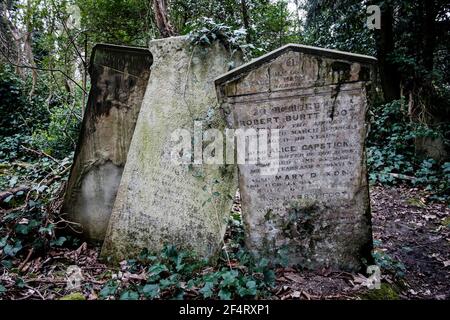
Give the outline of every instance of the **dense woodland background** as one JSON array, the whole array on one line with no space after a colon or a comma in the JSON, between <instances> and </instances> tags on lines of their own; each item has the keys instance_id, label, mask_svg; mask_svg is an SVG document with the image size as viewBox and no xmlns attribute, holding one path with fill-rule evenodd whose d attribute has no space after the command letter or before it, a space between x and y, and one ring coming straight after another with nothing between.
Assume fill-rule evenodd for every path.
<instances>
[{"instance_id":1,"label":"dense woodland background","mask_svg":"<svg viewBox=\"0 0 450 320\"><path fill-rule=\"evenodd\" d=\"M382 1L330 0L147 0L0 0L0 191L0 256L3 269L21 273L32 259L53 249L80 246L79 239L58 235L57 229L74 226L57 214L70 167L90 84L88 70L91 48L100 42L144 47L152 39L176 35L190 35L194 45L206 46L217 39L226 43L231 50L242 49L249 60L288 43L298 43L377 56L379 65L370 114L371 126L367 145L369 176L372 185L385 186L402 185L424 191L426 196L418 202L448 204L450 181L450 116L450 4L444 0L388 0ZM222 292L222 298L232 297L236 294L255 296L263 282L232 273L207 282L202 288L205 298ZM168 247L163 255L157 276L174 268L176 274L189 273L178 264L179 255ZM379 5L381 9L381 29L370 30L367 26L367 5ZM145 289L147 298L156 296L164 286L152 284ZM103 288L105 296L113 295L117 287L109 282ZM14 289L16 285L3 285L0 281L0 296ZM219 278L229 280L220 291L213 289ZM140 290L122 292L123 298L135 298ZM264 264L259 270L270 280L271 275Z\"/></svg>"}]
</instances>

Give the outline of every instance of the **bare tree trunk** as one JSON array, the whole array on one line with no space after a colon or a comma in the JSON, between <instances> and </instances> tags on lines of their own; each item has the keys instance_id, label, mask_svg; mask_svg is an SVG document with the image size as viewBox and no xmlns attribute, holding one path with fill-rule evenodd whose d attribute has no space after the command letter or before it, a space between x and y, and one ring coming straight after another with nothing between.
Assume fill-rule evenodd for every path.
<instances>
[{"instance_id":1,"label":"bare tree trunk","mask_svg":"<svg viewBox=\"0 0 450 320\"><path fill-rule=\"evenodd\" d=\"M20 59L21 55L21 42L23 37L18 30L8 18L7 11L8 13L9 8L6 1L0 1L0 46L1 54L6 57L7 60L11 60L17 62L17 65L21 63ZM25 78L21 68L15 67L16 74L22 78Z\"/></svg>"},{"instance_id":2,"label":"bare tree trunk","mask_svg":"<svg viewBox=\"0 0 450 320\"><path fill-rule=\"evenodd\" d=\"M153 0L153 6L155 19L157 27L160 33L163 38L168 37L170 37L176 35L176 33L168 18L167 9L167 5L165 1L166 0Z\"/></svg>"},{"instance_id":3,"label":"bare tree trunk","mask_svg":"<svg viewBox=\"0 0 450 320\"><path fill-rule=\"evenodd\" d=\"M29 94L30 99L34 93L36 87L37 79L38 74L37 73L36 65L34 60L34 56L32 48L32 37L31 30L27 30L27 32L25 36L24 49L29 65L33 67L31 70L32 74L32 86Z\"/></svg>"},{"instance_id":4,"label":"bare tree trunk","mask_svg":"<svg viewBox=\"0 0 450 320\"><path fill-rule=\"evenodd\" d=\"M381 11L381 29L377 30L375 34L377 51L377 56L379 63L380 78L385 100L390 101L400 98L400 76L397 67L390 60L390 56L394 50L394 39L393 26L394 28L393 8L387 3Z\"/></svg>"},{"instance_id":5,"label":"bare tree trunk","mask_svg":"<svg viewBox=\"0 0 450 320\"><path fill-rule=\"evenodd\" d=\"M26 28L24 40L24 51L26 58L28 61L29 66L31 66L32 78L32 85L31 89L29 93L30 100L34 93L36 87L37 79L38 74L37 73L36 64L34 60L33 48L32 41L32 36L33 28L32 24L29 19L26 23ZM31 7L31 2L28 0L27 3L27 15L31 15L32 10Z\"/></svg>"},{"instance_id":6,"label":"bare tree trunk","mask_svg":"<svg viewBox=\"0 0 450 320\"><path fill-rule=\"evenodd\" d=\"M86 95L87 77L88 62L87 59L87 52L88 36L86 32L84 42L84 63L82 60L83 67L83 71L82 86L84 91L83 94L82 99L81 114L82 118L84 115L86 99Z\"/></svg>"},{"instance_id":7,"label":"bare tree trunk","mask_svg":"<svg viewBox=\"0 0 450 320\"><path fill-rule=\"evenodd\" d=\"M246 0L241 0L241 6L243 23L244 27L246 30L246 39L247 43L251 43L250 26L249 19L248 8Z\"/></svg>"},{"instance_id":8,"label":"bare tree trunk","mask_svg":"<svg viewBox=\"0 0 450 320\"><path fill-rule=\"evenodd\" d=\"M423 31L424 35L424 45L423 56L424 66L428 72L432 72L434 65L434 59L433 61L435 46L436 48L436 40L435 42L436 36L435 30L436 10L434 0L428 0L424 2L425 9L424 12L424 27Z\"/></svg>"},{"instance_id":9,"label":"bare tree trunk","mask_svg":"<svg viewBox=\"0 0 450 320\"><path fill-rule=\"evenodd\" d=\"M296 30L296 34L299 38L300 40L301 29L302 21L301 23L300 10L300 5L298 0L294 0L295 5L296 9L296 19L297 24L295 30Z\"/></svg>"}]
</instances>

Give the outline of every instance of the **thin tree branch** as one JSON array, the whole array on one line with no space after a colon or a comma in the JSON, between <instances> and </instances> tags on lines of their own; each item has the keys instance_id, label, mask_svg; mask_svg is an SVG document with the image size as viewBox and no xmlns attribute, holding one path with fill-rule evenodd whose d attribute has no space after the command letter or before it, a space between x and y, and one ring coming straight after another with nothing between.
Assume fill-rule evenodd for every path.
<instances>
[{"instance_id":1,"label":"thin tree branch","mask_svg":"<svg viewBox=\"0 0 450 320\"><path fill-rule=\"evenodd\" d=\"M2 49L0 49L0 52L5 59L6 59L8 63L16 67L21 68L27 68L32 70L36 70L52 72L59 72L65 77L72 82L78 87L86 94L88 93L83 89L84 88L80 85L73 79L63 71L59 69L47 68L37 67L26 65L22 65L12 62L8 56L4 53Z\"/></svg>"}]
</instances>

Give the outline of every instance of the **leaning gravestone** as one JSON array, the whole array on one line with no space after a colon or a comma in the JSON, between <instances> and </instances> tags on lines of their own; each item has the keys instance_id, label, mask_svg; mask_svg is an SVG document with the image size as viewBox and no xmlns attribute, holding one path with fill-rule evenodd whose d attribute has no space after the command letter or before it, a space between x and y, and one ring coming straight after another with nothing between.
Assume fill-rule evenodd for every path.
<instances>
[{"instance_id":1,"label":"leaning gravestone","mask_svg":"<svg viewBox=\"0 0 450 320\"><path fill-rule=\"evenodd\" d=\"M287 45L223 75L215 81L222 108L227 112L230 125L236 129L270 129L274 133L279 130L269 141L275 146L267 151L258 148L256 154L248 155L248 159L275 159L276 163L268 161L239 164L239 186L241 194L243 219L246 229L246 244L255 255L315 269L322 268L357 270L361 268L365 258L369 258L372 244L371 221L364 149L367 86L370 82L372 65L377 61L371 57L299 45ZM273 153L271 158L261 154L260 150Z\"/></svg>"},{"instance_id":2,"label":"leaning gravestone","mask_svg":"<svg viewBox=\"0 0 450 320\"><path fill-rule=\"evenodd\" d=\"M91 77L91 87L77 147L66 191L62 212L69 214L69 219L80 224L86 238L94 240L103 240L120 180L138 115L149 77L152 57L148 49L101 44L94 46L89 70Z\"/></svg>"},{"instance_id":3,"label":"leaning gravestone","mask_svg":"<svg viewBox=\"0 0 450 320\"><path fill-rule=\"evenodd\" d=\"M226 219L232 203L230 194L234 194L237 185L234 166L204 165L198 155L194 147L189 151L194 134L194 122L202 125L203 129L224 127L225 123L221 114L216 111L218 107L213 79L227 71L230 61L230 52L217 42L209 47L192 47L187 37L173 37L151 41L149 48L153 55L154 61L151 69L152 73L136 127L102 251L102 257L108 257L114 261L137 255L144 248L154 251L160 250L164 244L176 245L180 248L195 251L200 257L212 257L220 249L226 226ZM186 150L178 150L184 155L186 162L175 162L172 152L178 143L177 130L184 130L190 133Z\"/></svg>"}]
</instances>

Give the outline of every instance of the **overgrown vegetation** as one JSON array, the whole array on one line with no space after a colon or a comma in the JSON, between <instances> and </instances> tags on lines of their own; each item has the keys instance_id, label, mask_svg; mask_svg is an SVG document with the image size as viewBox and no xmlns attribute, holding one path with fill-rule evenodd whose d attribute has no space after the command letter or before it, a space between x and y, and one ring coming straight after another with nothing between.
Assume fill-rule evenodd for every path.
<instances>
[{"instance_id":1,"label":"overgrown vegetation","mask_svg":"<svg viewBox=\"0 0 450 320\"><path fill-rule=\"evenodd\" d=\"M411 120L407 113L405 100L396 100L392 102L375 106L372 110L372 118L367 150L370 182L388 185L407 183L422 188L433 193L432 200L448 201L450 194L450 163L445 158L437 159L430 158L426 152L420 150L417 142L424 138L429 143L437 140L442 144L444 151L449 149L450 145L448 138L450 127L448 123L444 123L439 126L432 127L426 124Z\"/></svg>"},{"instance_id":2,"label":"overgrown vegetation","mask_svg":"<svg viewBox=\"0 0 450 320\"><path fill-rule=\"evenodd\" d=\"M29 147L34 148L60 159L65 157L72 152L75 146L80 122L80 116L79 99L60 94L48 95L47 80L43 79L38 82L38 87L31 97L29 94L31 85L30 78L23 79L17 76L9 66L4 65L0 67L0 135L2 139L0 143L0 162L12 162L16 160L29 160L30 153L22 147Z\"/></svg>"},{"instance_id":3,"label":"overgrown vegetation","mask_svg":"<svg viewBox=\"0 0 450 320\"><path fill-rule=\"evenodd\" d=\"M253 56L258 55L258 53L263 52L263 48L257 48L252 44L246 43L245 38L248 32L244 29L234 29L222 23L217 23L213 20L209 18L203 18L202 20L195 22L192 26L192 30L189 34L189 39L194 46L210 46L215 41L219 41L225 45L233 56L239 50L243 53L243 57L247 62Z\"/></svg>"},{"instance_id":4,"label":"overgrown vegetation","mask_svg":"<svg viewBox=\"0 0 450 320\"><path fill-rule=\"evenodd\" d=\"M64 181L67 179L71 161L70 157L59 161L44 156L27 163L14 165L7 168L3 165L1 179L2 189L11 190L1 194L1 201L0 208L2 212L0 219L0 258L2 266L6 268L15 268L22 269L24 257L44 253L51 247L67 245L73 240L75 245L78 241L70 236L56 236L56 229L67 227L67 223L59 213Z\"/></svg>"},{"instance_id":5,"label":"overgrown vegetation","mask_svg":"<svg viewBox=\"0 0 450 320\"><path fill-rule=\"evenodd\" d=\"M229 235L226 252L222 251L218 264L213 266L209 265L207 261L196 258L193 253L181 251L171 245L166 245L161 252L154 254L144 249L136 259L124 261L118 273L112 273L109 280L99 293L101 299L119 299L123 300L143 298L152 299L160 298L169 299L220 299L225 300L241 298L263 298L271 295L270 291L275 285L275 274L267 259L255 260L243 247L243 233L240 215L235 215L230 222ZM145 276L133 280L132 274Z\"/></svg>"},{"instance_id":6,"label":"overgrown vegetation","mask_svg":"<svg viewBox=\"0 0 450 320\"><path fill-rule=\"evenodd\" d=\"M55 250L82 248L82 243L75 237L57 234L58 228L76 228L59 214L65 182L69 172L89 83L88 70L90 50L95 43L104 42L126 45L146 45L148 41L163 35L156 19L152 1L122 0L69 0L65 1L14 0L0 2L0 270L9 275L13 285L0 283L0 297L10 291L19 291L28 286L23 279L31 259L44 257ZM318 0L294 1L289 9L289 1L245 0L172 0L167 2L167 16L176 34L189 35L194 45L203 46L219 40L227 44L231 50L242 49L248 60L290 42L333 48L378 56L379 72L374 86L378 88L370 116L370 130L367 142L367 156L370 182L387 186L406 184L426 191L429 200L448 203L450 195L450 127L448 122L450 101L449 38L449 7L445 1L380 1L384 26L381 30L369 30L366 26L366 6L374 1L344 0L340 1ZM188 252L181 252L169 245L160 253L144 252L134 260L125 261L118 270L107 270L102 276L108 280L99 291L100 299L175 298L263 298L272 294L275 274L266 260L255 261L243 248L242 224L238 215L233 215L227 247L229 257L223 256L215 266L208 265ZM404 266L383 251L374 250L374 258L383 270L401 278L406 271ZM88 283L83 289L88 293L93 290ZM397 294L388 290L387 294L395 298ZM440 226L448 228L448 219Z\"/></svg>"},{"instance_id":7,"label":"overgrown vegetation","mask_svg":"<svg viewBox=\"0 0 450 320\"><path fill-rule=\"evenodd\" d=\"M67 245L67 240L71 237L56 237L55 230L66 225L63 218L57 215L63 192L62 186L68 175L79 124L79 111L68 104L75 102L66 96L48 96L47 80L43 79L37 82L33 95L28 94L32 85L30 77L23 79L6 65L1 65L0 70L0 181L0 197L0 256L2 266L6 268L20 268L24 258L28 255L43 253L53 246Z\"/></svg>"}]
</instances>

